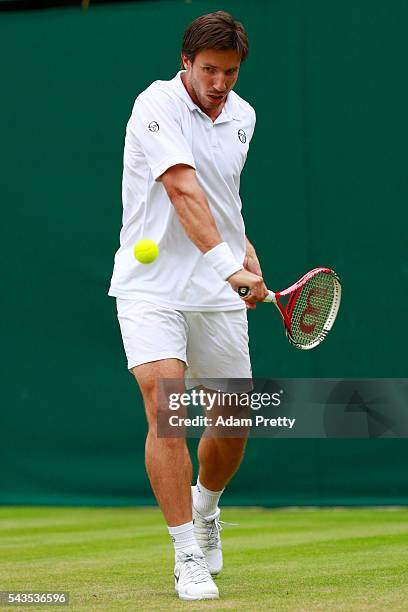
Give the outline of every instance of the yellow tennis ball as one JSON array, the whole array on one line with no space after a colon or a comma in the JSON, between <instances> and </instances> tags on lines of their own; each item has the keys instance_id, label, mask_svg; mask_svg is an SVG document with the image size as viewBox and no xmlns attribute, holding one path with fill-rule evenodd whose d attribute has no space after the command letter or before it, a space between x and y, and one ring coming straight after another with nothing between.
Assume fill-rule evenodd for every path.
<instances>
[{"instance_id":1,"label":"yellow tennis ball","mask_svg":"<svg viewBox=\"0 0 408 612\"><path fill-rule=\"evenodd\" d=\"M144 264L149 264L153 262L158 257L159 251L158 245L152 240L148 239L140 239L134 247L134 255L136 259L140 262Z\"/></svg>"}]
</instances>

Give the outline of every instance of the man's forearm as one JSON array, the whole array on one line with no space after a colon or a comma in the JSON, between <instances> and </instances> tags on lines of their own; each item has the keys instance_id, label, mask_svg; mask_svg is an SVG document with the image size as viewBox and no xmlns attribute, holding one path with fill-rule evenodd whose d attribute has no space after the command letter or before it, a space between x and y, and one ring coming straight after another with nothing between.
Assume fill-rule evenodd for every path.
<instances>
[{"instance_id":1,"label":"man's forearm","mask_svg":"<svg viewBox=\"0 0 408 612\"><path fill-rule=\"evenodd\" d=\"M222 242L222 238L218 231L215 221L210 209L204 192L199 188L186 192L173 193L171 199L176 210L178 217L188 236L193 243L199 248L201 252L205 253Z\"/></svg>"},{"instance_id":2,"label":"man's forearm","mask_svg":"<svg viewBox=\"0 0 408 612\"><path fill-rule=\"evenodd\" d=\"M161 179L178 216L179 220L191 241L199 248L208 262L224 281L243 268L242 263L237 261L229 245L223 241L217 227L205 194L197 181L194 168L180 164L170 168L162 175Z\"/></svg>"},{"instance_id":3,"label":"man's forearm","mask_svg":"<svg viewBox=\"0 0 408 612\"><path fill-rule=\"evenodd\" d=\"M247 256L252 255L256 255L255 249L251 243L250 242L247 236L245 236L246 244L246 254Z\"/></svg>"},{"instance_id":4,"label":"man's forearm","mask_svg":"<svg viewBox=\"0 0 408 612\"><path fill-rule=\"evenodd\" d=\"M196 177L196 173L194 169L183 164L178 164L168 169L162 176L161 180L174 207L181 223L190 239L199 249L204 254L223 241L218 231L205 194L198 182Z\"/></svg>"},{"instance_id":5,"label":"man's forearm","mask_svg":"<svg viewBox=\"0 0 408 612\"><path fill-rule=\"evenodd\" d=\"M262 276L262 272L259 261L257 257L255 249L248 239L246 236L246 250L244 262L244 268L257 275Z\"/></svg>"},{"instance_id":6,"label":"man's forearm","mask_svg":"<svg viewBox=\"0 0 408 612\"><path fill-rule=\"evenodd\" d=\"M210 209L205 195L198 184L190 190L179 191L171 194L171 200L176 210L179 219L191 241L200 249L208 262L223 280L227 280L238 271L243 269L242 263L236 260L231 249L228 244L223 241L219 233L213 216Z\"/></svg>"}]
</instances>

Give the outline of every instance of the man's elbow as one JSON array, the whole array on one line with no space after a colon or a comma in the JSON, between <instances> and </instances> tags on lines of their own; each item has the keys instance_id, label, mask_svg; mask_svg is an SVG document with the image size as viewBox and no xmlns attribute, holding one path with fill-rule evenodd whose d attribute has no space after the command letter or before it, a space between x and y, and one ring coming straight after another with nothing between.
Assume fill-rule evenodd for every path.
<instances>
[{"instance_id":1,"label":"man's elbow","mask_svg":"<svg viewBox=\"0 0 408 612\"><path fill-rule=\"evenodd\" d=\"M170 199L173 203L187 196L191 196L197 190L198 186L195 169L189 166L179 164L181 165L174 166L168 169L160 178Z\"/></svg>"}]
</instances>

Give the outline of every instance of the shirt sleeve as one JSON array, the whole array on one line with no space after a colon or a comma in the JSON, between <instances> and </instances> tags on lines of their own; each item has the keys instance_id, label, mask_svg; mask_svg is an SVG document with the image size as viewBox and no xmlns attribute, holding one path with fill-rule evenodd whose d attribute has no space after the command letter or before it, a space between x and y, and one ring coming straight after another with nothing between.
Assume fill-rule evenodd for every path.
<instances>
[{"instance_id":1,"label":"shirt sleeve","mask_svg":"<svg viewBox=\"0 0 408 612\"><path fill-rule=\"evenodd\" d=\"M194 158L190 147L182 132L181 119L177 112L176 103L165 93L157 91L147 94L142 94L136 99L128 126L128 128L138 143L146 159L155 181L169 168L177 164L185 164L195 168Z\"/></svg>"}]
</instances>

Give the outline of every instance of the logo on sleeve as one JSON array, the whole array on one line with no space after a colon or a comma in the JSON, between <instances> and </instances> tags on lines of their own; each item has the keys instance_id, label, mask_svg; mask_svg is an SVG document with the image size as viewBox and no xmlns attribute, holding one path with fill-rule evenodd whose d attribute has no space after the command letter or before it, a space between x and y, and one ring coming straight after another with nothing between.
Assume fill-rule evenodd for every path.
<instances>
[{"instance_id":1,"label":"logo on sleeve","mask_svg":"<svg viewBox=\"0 0 408 612\"><path fill-rule=\"evenodd\" d=\"M238 132L238 135L239 139L242 143L246 143L247 138L246 134L244 130L240 129Z\"/></svg>"},{"instance_id":2,"label":"logo on sleeve","mask_svg":"<svg viewBox=\"0 0 408 612\"><path fill-rule=\"evenodd\" d=\"M148 128L151 132L155 132L159 131L159 125L156 121L152 121L148 126Z\"/></svg>"}]
</instances>

